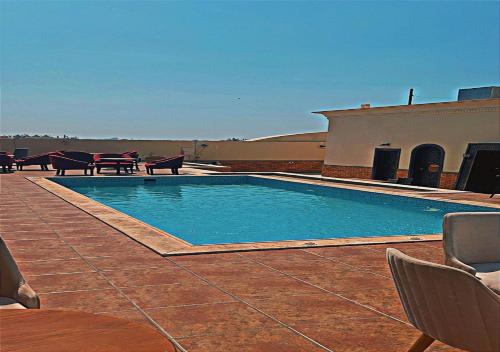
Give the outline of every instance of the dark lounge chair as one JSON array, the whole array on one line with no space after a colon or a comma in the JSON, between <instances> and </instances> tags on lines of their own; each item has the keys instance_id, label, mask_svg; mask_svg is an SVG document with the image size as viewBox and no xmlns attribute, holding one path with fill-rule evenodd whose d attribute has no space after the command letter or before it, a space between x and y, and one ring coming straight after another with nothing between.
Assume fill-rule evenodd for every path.
<instances>
[{"instance_id":1,"label":"dark lounge chair","mask_svg":"<svg viewBox=\"0 0 500 352\"><path fill-rule=\"evenodd\" d=\"M148 163L145 164L146 169L147 173L153 175L154 173L153 169L165 169L170 168L172 173L172 174L177 175L179 174L178 169L183 167L182 166L184 158L184 155L178 155L178 156L162 159L154 162Z\"/></svg>"},{"instance_id":2,"label":"dark lounge chair","mask_svg":"<svg viewBox=\"0 0 500 352\"><path fill-rule=\"evenodd\" d=\"M16 148L13 153L13 156L15 160L20 159L22 159L28 156L28 153L29 149L27 148Z\"/></svg>"},{"instance_id":3,"label":"dark lounge chair","mask_svg":"<svg viewBox=\"0 0 500 352\"><path fill-rule=\"evenodd\" d=\"M56 175L60 175L64 176L66 170L84 170L85 175L87 175L87 170L90 170L90 174L93 175L93 171L94 167L91 163L68 158L57 154L49 155L50 160L53 168L56 169Z\"/></svg>"},{"instance_id":4,"label":"dark lounge chair","mask_svg":"<svg viewBox=\"0 0 500 352\"><path fill-rule=\"evenodd\" d=\"M5 174L5 172L9 172L12 170L12 166L14 162L14 158L8 154L6 153L4 154L0 154L0 165L2 168L2 170Z\"/></svg>"},{"instance_id":5,"label":"dark lounge chair","mask_svg":"<svg viewBox=\"0 0 500 352\"><path fill-rule=\"evenodd\" d=\"M94 155L90 153L81 151L59 151L58 153L67 158L88 163L91 164L94 162Z\"/></svg>"},{"instance_id":6,"label":"dark lounge chair","mask_svg":"<svg viewBox=\"0 0 500 352\"><path fill-rule=\"evenodd\" d=\"M94 154L94 161L97 172L99 174L102 168L110 168L115 169L119 172L119 168L123 168L126 173L130 170L131 174L133 172L134 164L132 157L128 154L124 153L125 154L113 153L100 153L98 154ZM108 158L130 158L130 161L125 161L121 160L120 162L111 160L107 161L101 161L101 159L105 159Z\"/></svg>"},{"instance_id":7,"label":"dark lounge chair","mask_svg":"<svg viewBox=\"0 0 500 352\"><path fill-rule=\"evenodd\" d=\"M17 159L15 160L17 169L22 170L24 166L34 165L38 165L40 166L42 170L49 171L48 166L51 162L50 161L49 155L53 154L57 154L55 153L46 153L44 154L40 154L26 157L21 159Z\"/></svg>"}]
</instances>

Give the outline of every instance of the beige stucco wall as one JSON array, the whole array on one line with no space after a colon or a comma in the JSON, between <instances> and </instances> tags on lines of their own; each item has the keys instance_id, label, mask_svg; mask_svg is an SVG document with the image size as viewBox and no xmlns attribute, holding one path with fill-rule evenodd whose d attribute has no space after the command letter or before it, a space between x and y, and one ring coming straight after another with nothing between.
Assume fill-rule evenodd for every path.
<instances>
[{"instance_id":1,"label":"beige stucco wall","mask_svg":"<svg viewBox=\"0 0 500 352\"><path fill-rule=\"evenodd\" d=\"M325 150L320 146L324 143L318 142L237 142L221 141L209 142L200 142L197 144L205 143L209 146L199 153L201 160L320 160L324 160L324 156Z\"/></svg>"},{"instance_id":2,"label":"beige stucco wall","mask_svg":"<svg viewBox=\"0 0 500 352\"><path fill-rule=\"evenodd\" d=\"M500 112L498 100L485 104L480 107L446 108L398 111L383 111L333 112L325 113L329 118L329 126L325 164L330 165L357 166L372 166L374 149L382 143L390 143L390 147L401 148L400 168L407 169L409 165L410 153L415 146L425 143L433 143L441 145L445 150L444 172L457 172L459 168L468 143L477 142L500 142Z\"/></svg>"},{"instance_id":3,"label":"beige stucco wall","mask_svg":"<svg viewBox=\"0 0 500 352\"><path fill-rule=\"evenodd\" d=\"M121 152L135 150L143 157L152 155L159 156L167 156L179 154L182 147L189 152L194 152L194 141L138 140L102 140L42 139L25 138L17 140L7 139L0 139L0 150L13 151L16 147L23 148L29 148L30 155L59 150L79 150L91 152ZM235 141L197 141L196 150L200 160L324 160L324 150L320 146L325 143L317 142L257 142ZM201 147L203 143L207 147Z\"/></svg>"}]
</instances>

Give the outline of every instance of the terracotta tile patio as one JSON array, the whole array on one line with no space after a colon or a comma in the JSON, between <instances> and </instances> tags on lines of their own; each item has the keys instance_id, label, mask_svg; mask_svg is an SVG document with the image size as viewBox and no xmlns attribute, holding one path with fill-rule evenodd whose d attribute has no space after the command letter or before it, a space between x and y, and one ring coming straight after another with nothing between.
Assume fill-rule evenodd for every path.
<instances>
[{"instance_id":1,"label":"terracotta tile patio","mask_svg":"<svg viewBox=\"0 0 500 352\"><path fill-rule=\"evenodd\" d=\"M152 325L174 340L181 350L197 352L206 351L333 351L337 352L368 351L405 351L419 333L407 323L388 270L384 251L389 245L371 245L177 256L163 258L100 221L27 180L23 176L52 175L54 172L25 171L0 176L0 232L11 249L27 281L40 295L42 308L75 309L111 315ZM416 257L441 262L440 242L390 244ZM437 343L428 351L460 351Z\"/></svg>"}]
</instances>

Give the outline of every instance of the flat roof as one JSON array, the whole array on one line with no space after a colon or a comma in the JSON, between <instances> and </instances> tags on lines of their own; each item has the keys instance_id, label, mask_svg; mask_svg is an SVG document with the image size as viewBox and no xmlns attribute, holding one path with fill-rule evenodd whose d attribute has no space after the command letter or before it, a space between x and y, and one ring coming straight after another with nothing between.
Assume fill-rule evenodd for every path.
<instances>
[{"instance_id":1,"label":"flat roof","mask_svg":"<svg viewBox=\"0 0 500 352\"><path fill-rule=\"evenodd\" d=\"M407 105L381 106L377 107L345 109L316 111L312 112L315 114L321 114L325 116L344 115L351 115L368 114L372 113L376 114L384 112L390 113L393 112L410 112L414 111L439 110L473 108L494 107L500 107L500 98L496 98L492 99L483 99L459 101L442 102Z\"/></svg>"},{"instance_id":2,"label":"flat roof","mask_svg":"<svg viewBox=\"0 0 500 352\"><path fill-rule=\"evenodd\" d=\"M275 135L260 137L250 139L246 140L249 142L254 141L264 141L268 139L282 138L291 137L295 137L299 138L302 137L313 136L312 138L314 139L314 136L322 135L324 134L326 137L327 131L315 131L317 132L312 132L294 133ZM313 141L320 141L324 139L317 139L317 138Z\"/></svg>"}]
</instances>

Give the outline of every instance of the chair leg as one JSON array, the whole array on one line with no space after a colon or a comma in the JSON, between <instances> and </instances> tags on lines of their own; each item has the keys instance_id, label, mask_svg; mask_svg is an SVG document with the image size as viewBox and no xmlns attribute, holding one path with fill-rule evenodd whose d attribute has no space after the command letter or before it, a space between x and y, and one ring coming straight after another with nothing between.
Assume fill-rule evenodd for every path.
<instances>
[{"instance_id":1,"label":"chair leg","mask_svg":"<svg viewBox=\"0 0 500 352\"><path fill-rule=\"evenodd\" d=\"M409 352L422 352L426 350L435 340L435 339L427 335L422 333L419 338L415 341L408 351Z\"/></svg>"},{"instance_id":2,"label":"chair leg","mask_svg":"<svg viewBox=\"0 0 500 352\"><path fill-rule=\"evenodd\" d=\"M65 176L65 172L66 170L65 169L61 169L61 175L64 176Z\"/></svg>"}]
</instances>

